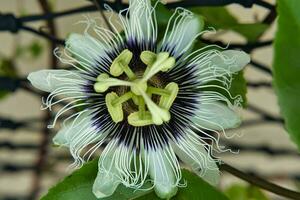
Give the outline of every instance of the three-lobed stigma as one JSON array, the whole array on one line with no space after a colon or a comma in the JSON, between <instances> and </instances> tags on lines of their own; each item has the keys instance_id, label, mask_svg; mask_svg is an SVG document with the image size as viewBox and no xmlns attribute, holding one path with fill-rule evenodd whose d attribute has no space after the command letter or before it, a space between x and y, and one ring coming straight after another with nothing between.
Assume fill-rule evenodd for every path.
<instances>
[{"instance_id":1,"label":"three-lobed stigma","mask_svg":"<svg viewBox=\"0 0 300 200\"><path fill-rule=\"evenodd\" d=\"M166 72L175 66L175 59L166 52L161 52L157 54L150 51L143 51L140 55L141 61L147 66L141 78L137 78L136 74L130 69L129 64L133 56L133 54L127 48L121 52L117 58L115 58L110 67L110 74L103 73L98 76L94 88L96 92L101 93L107 91L110 87L117 86L125 86L131 88L127 92L119 96L116 92L110 92L105 95L105 100L108 111L113 121L116 123L120 122L124 120L124 115L122 105L131 99L137 107L139 111L132 112L127 116L128 123L133 126L145 126L153 124L160 125L169 121L171 117L169 111L178 93L179 88L177 84L173 82L168 83L165 88L155 87L147 82L155 75L160 72ZM118 79L124 72L128 78L128 80ZM159 100L155 103L152 98L153 95L159 96Z\"/></svg>"}]
</instances>

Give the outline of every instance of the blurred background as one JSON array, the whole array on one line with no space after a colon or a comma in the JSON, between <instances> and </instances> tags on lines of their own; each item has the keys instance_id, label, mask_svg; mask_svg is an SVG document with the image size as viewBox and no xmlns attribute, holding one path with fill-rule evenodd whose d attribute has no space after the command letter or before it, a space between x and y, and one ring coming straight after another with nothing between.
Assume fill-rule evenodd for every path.
<instances>
[{"instance_id":1,"label":"blurred background","mask_svg":"<svg viewBox=\"0 0 300 200\"><path fill-rule=\"evenodd\" d=\"M47 123L51 122L51 117L49 113L41 110L41 96L34 91L24 80L30 72L42 69L59 67L63 65L52 56L53 45L47 40L29 31L20 30L16 33L0 31L0 73L2 88L10 83L11 91L0 91L0 200L39 199L52 186L65 176L72 172L66 168L73 162L67 149L53 147L52 138L57 130L46 128ZM248 85L248 108L241 112L244 122L240 128L229 134L237 134L236 136L223 143L239 153L224 153L220 155L223 160L241 170L261 176L284 187L297 190L298 182L300 178L300 158L295 145L290 140L282 125L282 121L274 92L271 86L272 77L270 73L273 53L271 42L274 36L276 29L274 18L275 13L261 6L255 5L251 8L245 8L237 4L233 4L225 7L238 22L247 24L261 22L265 20L271 24L259 37L259 42L266 42L266 44L252 50L251 55L253 63L247 66L244 72ZM0 0L0 14L13 13L16 17L46 13L50 10L57 12L93 5L90 1L80 0L51 0L47 1L39 0ZM55 19L55 21L41 21L26 23L30 27L48 33L53 36L64 39L71 32L82 33L84 26L75 24L88 14L93 17L101 17L100 12L84 12ZM217 33L204 36L205 40L236 44L243 44L247 42L245 37L233 30L219 29ZM220 187L229 193L236 187L248 187L246 182L224 172L222 176ZM277 200L285 198L263 191L262 193L272 199ZM275 0L266 0L270 5L275 5ZM216 9L216 21L218 12Z\"/></svg>"}]
</instances>

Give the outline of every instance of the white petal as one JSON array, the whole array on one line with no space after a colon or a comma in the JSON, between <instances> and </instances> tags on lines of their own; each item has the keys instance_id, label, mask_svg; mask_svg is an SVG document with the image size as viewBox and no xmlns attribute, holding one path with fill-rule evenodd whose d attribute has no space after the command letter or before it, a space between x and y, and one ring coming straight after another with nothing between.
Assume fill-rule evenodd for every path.
<instances>
[{"instance_id":1,"label":"white petal","mask_svg":"<svg viewBox=\"0 0 300 200\"><path fill-rule=\"evenodd\" d=\"M234 111L224 104L219 102L212 102L210 103L206 103L200 104L197 112L195 117L193 119L194 123L195 123L203 128L208 129L219 130L231 128L235 128L239 126L241 122L241 119Z\"/></svg>"},{"instance_id":2,"label":"white petal","mask_svg":"<svg viewBox=\"0 0 300 200\"><path fill-rule=\"evenodd\" d=\"M93 185L93 192L97 198L102 198L107 197L112 195L117 188L118 186L121 182L120 177L118 177L118 170L115 166L115 162L114 155L116 149L114 144L114 141L111 141L102 153L99 159L98 166L98 172L97 176Z\"/></svg>"},{"instance_id":3,"label":"white petal","mask_svg":"<svg viewBox=\"0 0 300 200\"><path fill-rule=\"evenodd\" d=\"M186 140L187 141L182 141L178 143L180 145L174 144L173 146L174 150L179 158L181 160L187 165L191 167L194 172L199 176L212 185L216 185L219 183L220 175L218 168L215 162L207 152L202 144L196 144L193 142ZM181 140L185 140L183 137Z\"/></svg>"},{"instance_id":4,"label":"white petal","mask_svg":"<svg viewBox=\"0 0 300 200\"><path fill-rule=\"evenodd\" d=\"M97 198L102 198L107 197L112 195L117 188L120 183L118 178L113 175L115 174L111 173L101 172L99 171L93 185L93 192Z\"/></svg>"},{"instance_id":5,"label":"white petal","mask_svg":"<svg viewBox=\"0 0 300 200\"><path fill-rule=\"evenodd\" d=\"M66 70L42 70L34 72L33 72L29 74L27 78L31 83L33 86L40 90L42 90L46 92L51 92L58 88L66 86L71 86L76 87L81 80L82 82L82 79L79 74L75 72Z\"/></svg>"},{"instance_id":6,"label":"white petal","mask_svg":"<svg viewBox=\"0 0 300 200\"><path fill-rule=\"evenodd\" d=\"M53 139L53 141L56 145L60 145L68 147L72 156L74 159L73 167L81 167L85 160L89 160L90 158L95 152L103 143L106 136L105 132L101 131L95 126L91 116L86 113L81 116L79 116L72 121L74 122L66 123L66 127L60 130L57 134Z\"/></svg>"},{"instance_id":7,"label":"white petal","mask_svg":"<svg viewBox=\"0 0 300 200\"><path fill-rule=\"evenodd\" d=\"M60 146L64 146L68 147L70 142L67 139L67 135L70 134L71 130L70 132L70 126L72 125L67 125L69 126L62 127L53 138L53 143L56 145Z\"/></svg>"},{"instance_id":8,"label":"white petal","mask_svg":"<svg viewBox=\"0 0 300 200\"><path fill-rule=\"evenodd\" d=\"M91 113L83 113L77 117L72 121L68 123L59 130L58 133L54 136L53 141L55 145L63 146L67 146L68 148L74 141L78 141L75 139L79 139L83 136L80 136L84 134L87 132L95 131L95 128L91 126L93 122L92 120Z\"/></svg>"},{"instance_id":9,"label":"white petal","mask_svg":"<svg viewBox=\"0 0 300 200\"><path fill-rule=\"evenodd\" d=\"M227 70L231 73L233 73L239 71L245 67L250 61L250 56L246 53L242 51L234 50L226 50L222 52L221 51L220 55L216 55L212 60L212 65L217 66L215 67L221 68Z\"/></svg>"},{"instance_id":10,"label":"white petal","mask_svg":"<svg viewBox=\"0 0 300 200\"><path fill-rule=\"evenodd\" d=\"M80 61L85 63L87 65L96 65L98 60L100 60L100 56L103 55L104 51L104 47L102 43L101 43L96 39L88 35L83 35L75 33L73 33L67 38L66 43L66 49L71 52L74 56L76 58Z\"/></svg>"},{"instance_id":11,"label":"white petal","mask_svg":"<svg viewBox=\"0 0 300 200\"><path fill-rule=\"evenodd\" d=\"M161 198L165 199L169 199L177 193L177 182L176 178L174 174L174 170L170 161L171 160L166 157L164 150L161 150L158 149L154 150L150 150L147 152L147 156L149 159L149 172L151 177L154 181L154 188L157 195Z\"/></svg>"},{"instance_id":12,"label":"white petal","mask_svg":"<svg viewBox=\"0 0 300 200\"><path fill-rule=\"evenodd\" d=\"M173 56L177 57L183 54L190 49L197 36L199 35L203 26L203 22L199 16L195 15L190 12L184 9L180 15L181 15L180 21L176 16L179 16L174 14L171 18L169 23L171 24L175 22L173 22L173 18L176 18L175 24L173 24L171 29L170 31L166 30L164 38L162 42L162 51L166 50L172 54Z\"/></svg>"}]
</instances>

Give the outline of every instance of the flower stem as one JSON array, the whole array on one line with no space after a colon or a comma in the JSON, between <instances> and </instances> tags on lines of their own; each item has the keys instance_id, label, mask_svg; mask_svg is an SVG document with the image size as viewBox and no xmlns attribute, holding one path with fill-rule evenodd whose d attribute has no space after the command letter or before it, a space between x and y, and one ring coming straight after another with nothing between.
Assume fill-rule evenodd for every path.
<instances>
[{"instance_id":1,"label":"flower stem","mask_svg":"<svg viewBox=\"0 0 300 200\"><path fill-rule=\"evenodd\" d=\"M300 193L298 192L287 189L272 183L265 180L264 179L254 175L245 173L225 163L223 163L219 166L222 171L225 171L248 182L249 183L259 187L268 191L279 195L282 196L297 200L300 200Z\"/></svg>"}]
</instances>

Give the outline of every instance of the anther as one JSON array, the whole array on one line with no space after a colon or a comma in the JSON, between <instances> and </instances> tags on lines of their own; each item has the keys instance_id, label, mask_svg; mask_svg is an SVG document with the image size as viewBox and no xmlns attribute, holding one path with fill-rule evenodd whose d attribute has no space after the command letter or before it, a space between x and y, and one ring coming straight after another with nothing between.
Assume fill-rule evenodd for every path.
<instances>
[{"instance_id":1,"label":"anther","mask_svg":"<svg viewBox=\"0 0 300 200\"><path fill-rule=\"evenodd\" d=\"M143 52L142 52L140 56L142 61L146 64L147 64L147 68L145 72L144 71L143 81L147 81L153 76L160 71L166 72L167 71L172 68L175 64L175 58L171 57L170 57L168 52L163 52L159 53L154 57L153 52L145 51Z\"/></svg>"},{"instance_id":2,"label":"anther","mask_svg":"<svg viewBox=\"0 0 300 200\"><path fill-rule=\"evenodd\" d=\"M152 116L152 120L154 124L159 125L160 125L164 122L168 122L169 121L171 117L169 111L165 109L160 107L154 103L151 99L144 91L140 91L141 94Z\"/></svg>"},{"instance_id":3,"label":"anther","mask_svg":"<svg viewBox=\"0 0 300 200\"><path fill-rule=\"evenodd\" d=\"M115 98L112 102L112 105L115 106L123 103L127 101L133 97L133 93L132 92L128 92L124 94L116 99Z\"/></svg>"},{"instance_id":4,"label":"anther","mask_svg":"<svg viewBox=\"0 0 300 200\"><path fill-rule=\"evenodd\" d=\"M126 81L115 78L110 78L108 74L102 73L97 77L97 81L94 85L94 87L95 91L101 93L106 91L109 87L114 86L130 86L133 84L130 82Z\"/></svg>"},{"instance_id":5,"label":"anther","mask_svg":"<svg viewBox=\"0 0 300 200\"><path fill-rule=\"evenodd\" d=\"M137 80L135 75L128 66L133 56L131 52L126 49L114 60L110 68L110 74L114 76L119 76L125 72L129 78L129 81L116 78L111 78L108 74L104 73L100 74L97 78L97 81L94 85L95 91L101 93L107 91L109 87L116 86L126 86L130 87L130 91L128 91L119 97L115 92L106 93L105 100L108 111L113 121L116 123L123 121L124 116L123 111L122 104L130 99L138 106L138 112L128 113L128 123L134 126L144 126L153 124L160 125L170 120L171 116L169 111L178 93L178 85L173 82L169 83L165 88L157 88L152 86L148 86L147 81L153 76L160 71L164 72L170 70L175 64L175 59L169 56L169 52L163 52L156 54L149 51L143 51L140 56L142 62L146 64L147 68L144 73L143 77ZM152 100L152 95L159 95L160 97L158 105Z\"/></svg>"},{"instance_id":6,"label":"anther","mask_svg":"<svg viewBox=\"0 0 300 200\"><path fill-rule=\"evenodd\" d=\"M120 97L114 92L110 92L112 93L108 93L105 97L105 100L108 111L112 119L115 123L121 122L122 121L124 117L122 108L122 104L115 104L112 102L116 100Z\"/></svg>"},{"instance_id":7,"label":"anther","mask_svg":"<svg viewBox=\"0 0 300 200\"><path fill-rule=\"evenodd\" d=\"M121 54L116 58L115 58L111 66L110 67L110 74L116 77L120 76L123 72L125 72L129 79L132 80L136 77L134 73L130 68L129 66L128 66L133 56L132 52L131 52L127 49L126 49L121 52Z\"/></svg>"},{"instance_id":8,"label":"anther","mask_svg":"<svg viewBox=\"0 0 300 200\"><path fill-rule=\"evenodd\" d=\"M171 92L168 90L160 88L153 87L149 86L147 90L148 93L154 94L162 96L166 96L170 95Z\"/></svg>"},{"instance_id":9,"label":"anther","mask_svg":"<svg viewBox=\"0 0 300 200\"><path fill-rule=\"evenodd\" d=\"M135 112L131 113L128 117L128 123L133 126L144 126L153 124L152 117L151 113L148 111L146 111L142 119L140 116L140 113L139 112Z\"/></svg>"},{"instance_id":10,"label":"anther","mask_svg":"<svg viewBox=\"0 0 300 200\"><path fill-rule=\"evenodd\" d=\"M164 91L168 91L169 94L167 95L163 95L160 97L159 106L165 109L169 110L171 107L174 101L177 96L179 89L177 84L173 82L172 82L168 84L167 85L164 90Z\"/></svg>"}]
</instances>

